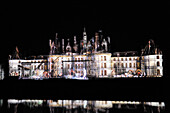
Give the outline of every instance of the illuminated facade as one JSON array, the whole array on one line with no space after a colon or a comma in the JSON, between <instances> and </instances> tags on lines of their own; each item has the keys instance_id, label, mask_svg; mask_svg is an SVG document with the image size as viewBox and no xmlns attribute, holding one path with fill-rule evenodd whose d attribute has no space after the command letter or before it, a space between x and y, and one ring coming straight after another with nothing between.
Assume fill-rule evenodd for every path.
<instances>
[{"instance_id":1,"label":"illuminated facade","mask_svg":"<svg viewBox=\"0 0 170 113\"><path fill-rule=\"evenodd\" d=\"M47 65L44 64L46 64L46 60L42 59L38 59L26 60L22 59L24 60L18 59L11 59L13 60L9 60L9 71L10 75L8 76L16 76L25 77L29 77L34 75L38 75L43 76L44 71L47 70Z\"/></svg>"},{"instance_id":2,"label":"illuminated facade","mask_svg":"<svg viewBox=\"0 0 170 113\"><path fill-rule=\"evenodd\" d=\"M111 44L110 41L110 37L103 37L102 31L95 33L95 37L92 37L88 42L86 31L84 27L83 35L83 39L79 41L79 45L75 35L74 38L74 43L72 47L69 39L67 39L67 43L65 47L65 43L64 39L60 40L58 38L58 34L56 33L55 41L49 40L50 51L46 58L38 59L23 60L19 58L19 52L17 47L16 50L16 58L10 59L9 62L9 70L10 76L29 76L36 75L52 77L56 78L57 77L64 77L69 78L76 77L80 78L89 77L133 77L136 75L137 77L141 76L154 77L154 76L159 77L163 76L163 67L162 63L163 63L162 53L155 45L153 40L149 40L149 41L145 48L141 50L141 54L139 54L135 51L118 52L110 53L110 48Z\"/></svg>"}]
</instances>

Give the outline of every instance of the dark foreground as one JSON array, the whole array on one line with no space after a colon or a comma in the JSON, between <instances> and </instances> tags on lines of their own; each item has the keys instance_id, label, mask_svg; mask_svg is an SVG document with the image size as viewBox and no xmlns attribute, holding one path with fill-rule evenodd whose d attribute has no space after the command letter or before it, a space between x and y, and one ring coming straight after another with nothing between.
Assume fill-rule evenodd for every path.
<instances>
[{"instance_id":1,"label":"dark foreground","mask_svg":"<svg viewBox=\"0 0 170 113\"><path fill-rule=\"evenodd\" d=\"M165 109L158 110L158 108L157 107L153 107L149 106L144 109L140 106L137 106L139 107L135 109L131 109L123 108L119 109L114 107L113 108L97 109L93 108L91 109L87 109L89 110L80 107L73 109L67 109L64 107L57 107L51 108L47 106L31 107L28 106L23 104L20 104L16 105L18 106L14 105L9 106L11 107L5 106L0 107L0 113L165 113Z\"/></svg>"},{"instance_id":2,"label":"dark foreground","mask_svg":"<svg viewBox=\"0 0 170 113\"><path fill-rule=\"evenodd\" d=\"M1 92L0 97L1 98L13 98L17 99L30 98L43 98L50 99L54 98L65 99L85 99L89 100L92 99L97 100L95 99L117 100L125 100L125 101L129 100L136 101L134 100L147 101L166 101L169 96L169 92L166 87L170 85L168 78L121 78L119 79L103 79L81 80L77 80L59 79L37 80L6 80L0 81Z\"/></svg>"}]
</instances>

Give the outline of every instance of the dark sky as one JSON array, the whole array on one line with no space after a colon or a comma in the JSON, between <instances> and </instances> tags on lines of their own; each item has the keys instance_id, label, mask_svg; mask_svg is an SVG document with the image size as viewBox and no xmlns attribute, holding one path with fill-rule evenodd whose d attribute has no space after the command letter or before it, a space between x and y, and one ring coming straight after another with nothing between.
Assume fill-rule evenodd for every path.
<instances>
[{"instance_id":1,"label":"dark sky","mask_svg":"<svg viewBox=\"0 0 170 113\"><path fill-rule=\"evenodd\" d=\"M0 29L1 27L0 36L0 43L1 41L0 49L1 53L0 58L1 58L0 62L4 63L9 54L12 54L15 49L15 46L18 46L20 53L24 56L36 55L43 54L45 55L49 53L49 44L48 39L55 39L55 33L57 32L59 38L68 38L72 39L75 34L78 38L82 39L83 27L86 27L88 38L94 36L95 32L102 28L104 37L111 36L112 50L111 52L118 51L139 50L145 46L147 42L150 38L155 40L155 42L162 50L166 52L168 45L167 38L167 34L168 30L166 26L166 11L160 3L152 2L115 2L95 2L97 3L73 1L75 2L68 2L49 4L45 3L41 4L27 3L19 4L15 5L11 4L4 4L0 9ZM7 52L4 54L2 53Z\"/></svg>"}]
</instances>

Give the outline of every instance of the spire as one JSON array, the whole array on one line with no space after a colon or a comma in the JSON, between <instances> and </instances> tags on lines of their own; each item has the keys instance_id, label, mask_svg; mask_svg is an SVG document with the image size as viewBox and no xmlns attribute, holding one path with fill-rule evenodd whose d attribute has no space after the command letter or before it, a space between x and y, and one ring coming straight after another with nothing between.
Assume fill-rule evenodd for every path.
<instances>
[{"instance_id":1,"label":"spire","mask_svg":"<svg viewBox=\"0 0 170 113\"><path fill-rule=\"evenodd\" d=\"M86 30L84 26L83 39L83 52L86 52L87 46L87 39Z\"/></svg>"},{"instance_id":2,"label":"spire","mask_svg":"<svg viewBox=\"0 0 170 113\"><path fill-rule=\"evenodd\" d=\"M14 58L12 59L20 59L18 47L16 45L15 51L12 57Z\"/></svg>"},{"instance_id":3,"label":"spire","mask_svg":"<svg viewBox=\"0 0 170 113\"><path fill-rule=\"evenodd\" d=\"M68 43L66 47L66 52L71 52L72 51L71 48L69 39L67 39Z\"/></svg>"},{"instance_id":4,"label":"spire","mask_svg":"<svg viewBox=\"0 0 170 113\"><path fill-rule=\"evenodd\" d=\"M73 48L75 53L79 52L78 51L78 47L76 39L76 36L74 36L74 44Z\"/></svg>"},{"instance_id":5,"label":"spire","mask_svg":"<svg viewBox=\"0 0 170 113\"><path fill-rule=\"evenodd\" d=\"M84 26L84 33L86 33L86 28Z\"/></svg>"},{"instance_id":6,"label":"spire","mask_svg":"<svg viewBox=\"0 0 170 113\"><path fill-rule=\"evenodd\" d=\"M19 51L17 45L16 48L16 58L19 59L20 59L19 55Z\"/></svg>"}]
</instances>

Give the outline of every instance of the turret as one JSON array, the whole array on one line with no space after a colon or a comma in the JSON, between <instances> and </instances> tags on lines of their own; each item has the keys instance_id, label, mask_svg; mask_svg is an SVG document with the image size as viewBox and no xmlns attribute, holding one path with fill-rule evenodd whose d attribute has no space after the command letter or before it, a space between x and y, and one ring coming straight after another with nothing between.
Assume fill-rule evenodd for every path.
<instances>
[{"instance_id":1,"label":"turret","mask_svg":"<svg viewBox=\"0 0 170 113\"><path fill-rule=\"evenodd\" d=\"M67 38L68 42L68 43L66 47L66 52L68 53L72 52L72 49L70 45L70 40L68 39Z\"/></svg>"}]
</instances>

